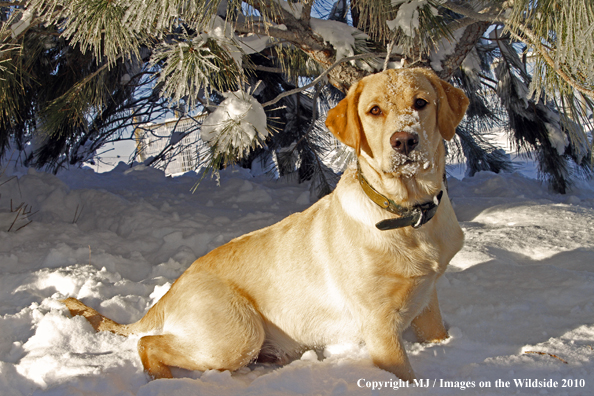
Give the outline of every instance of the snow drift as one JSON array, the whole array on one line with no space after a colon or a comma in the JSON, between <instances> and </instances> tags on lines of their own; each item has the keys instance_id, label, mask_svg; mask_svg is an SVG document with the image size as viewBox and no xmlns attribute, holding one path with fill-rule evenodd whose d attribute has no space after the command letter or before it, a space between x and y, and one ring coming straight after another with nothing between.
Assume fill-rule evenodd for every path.
<instances>
[{"instance_id":1,"label":"snow drift","mask_svg":"<svg viewBox=\"0 0 594 396\"><path fill-rule=\"evenodd\" d=\"M454 259L438 285L442 310L451 337L442 344L417 344L412 333L405 333L406 349L422 386L406 386L391 374L373 366L363 345L330 345L323 350L306 352L301 359L284 366L253 364L236 372L174 370L175 380L148 381L136 351L137 337L126 338L109 333L95 333L83 317L72 318L58 299L73 295L112 319L124 323L137 320L166 291L174 280L198 257L237 236L268 225L308 206L308 186L253 176L245 169L231 169L221 172L220 188L213 180L203 180L195 194L189 192L199 177L193 174L167 179L162 172L145 166L127 167L122 164L107 174L97 174L87 169L67 171L57 176L29 170L6 169L0 183L0 394L5 395L305 395L342 395L385 394L420 395L528 394L585 395L594 383L594 244L592 237L594 218L594 183L578 185L567 197L550 193L540 182L517 173L498 175L486 172L461 180L450 178L450 193L466 237L465 247ZM7 231L18 214L15 208L24 203L28 209L17 218L18 226Z\"/></svg>"}]
</instances>

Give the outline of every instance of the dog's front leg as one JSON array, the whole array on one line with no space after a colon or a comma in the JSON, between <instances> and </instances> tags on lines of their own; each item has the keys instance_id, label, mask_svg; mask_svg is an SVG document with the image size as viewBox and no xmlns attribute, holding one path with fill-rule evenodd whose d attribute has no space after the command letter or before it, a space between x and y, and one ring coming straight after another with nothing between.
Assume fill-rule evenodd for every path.
<instances>
[{"instance_id":1,"label":"dog's front leg","mask_svg":"<svg viewBox=\"0 0 594 396\"><path fill-rule=\"evenodd\" d=\"M385 316L379 320L368 322L365 337L367 347L374 364L380 368L393 373L401 379L407 381L411 381L416 378L404 348L398 323L400 320L398 313L395 318L396 326L387 325Z\"/></svg>"},{"instance_id":2,"label":"dog's front leg","mask_svg":"<svg viewBox=\"0 0 594 396\"><path fill-rule=\"evenodd\" d=\"M440 342L448 338L448 333L444 326L439 306L436 288L433 286L429 303L419 315L412 321L411 326L420 342Z\"/></svg>"}]
</instances>

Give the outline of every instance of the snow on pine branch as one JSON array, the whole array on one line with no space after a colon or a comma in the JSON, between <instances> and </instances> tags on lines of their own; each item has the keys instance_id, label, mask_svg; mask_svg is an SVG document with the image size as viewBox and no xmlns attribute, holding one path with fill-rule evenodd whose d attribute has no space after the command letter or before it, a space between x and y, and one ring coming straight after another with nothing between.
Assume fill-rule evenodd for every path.
<instances>
[{"instance_id":1,"label":"snow on pine branch","mask_svg":"<svg viewBox=\"0 0 594 396\"><path fill-rule=\"evenodd\" d=\"M301 19L302 18L303 8L303 4L301 3L289 3L288 1L282 0L278 0L279 5L286 11L290 13L291 15L297 19Z\"/></svg>"},{"instance_id":2,"label":"snow on pine branch","mask_svg":"<svg viewBox=\"0 0 594 396\"><path fill-rule=\"evenodd\" d=\"M392 20L387 20L386 23L390 30L402 29L402 31L406 36L413 37L417 34L415 32L420 28L419 17L419 9L423 7L429 6L433 14L437 16L437 9L430 4L429 0L414 0L408 1L404 0L392 0L392 6L396 6L400 5L396 18Z\"/></svg>"},{"instance_id":3,"label":"snow on pine branch","mask_svg":"<svg viewBox=\"0 0 594 396\"><path fill-rule=\"evenodd\" d=\"M358 38L364 39L368 37L365 33L342 22L330 20L324 20L315 18L311 18L310 25L314 33L324 38L324 40L332 45L336 52L336 60L355 55L356 41Z\"/></svg>"},{"instance_id":4,"label":"snow on pine branch","mask_svg":"<svg viewBox=\"0 0 594 396\"><path fill-rule=\"evenodd\" d=\"M204 121L202 127L202 139L208 143L214 150L216 155L232 153L239 159L251 149L261 144L269 134L267 127L266 115L262 106L249 92L241 91L223 93L225 99Z\"/></svg>"},{"instance_id":5,"label":"snow on pine branch","mask_svg":"<svg viewBox=\"0 0 594 396\"><path fill-rule=\"evenodd\" d=\"M431 51L429 55L431 67L434 71L438 72L443 70L442 64L444 60L446 60L448 56L455 53L457 43L460 41L465 32L465 29L459 29L453 33L454 41L449 38L442 38L437 46Z\"/></svg>"},{"instance_id":6,"label":"snow on pine branch","mask_svg":"<svg viewBox=\"0 0 594 396\"><path fill-rule=\"evenodd\" d=\"M204 31L201 35L204 39L210 38L216 41L219 46L228 52L239 67L242 67L242 56L245 54L251 54L261 52L268 46L270 39L268 36L251 34L243 37L236 35L232 26L217 15L214 15Z\"/></svg>"}]
</instances>

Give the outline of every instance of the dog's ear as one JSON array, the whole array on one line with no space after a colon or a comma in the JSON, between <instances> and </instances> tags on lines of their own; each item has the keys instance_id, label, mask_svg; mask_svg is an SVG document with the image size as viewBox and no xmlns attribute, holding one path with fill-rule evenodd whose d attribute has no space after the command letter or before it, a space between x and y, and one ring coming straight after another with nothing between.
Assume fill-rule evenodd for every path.
<instances>
[{"instance_id":1,"label":"dog's ear","mask_svg":"<svg viewBox=\"0 0 594 396\"><path fill-rule=\"evenodd\" d=\"M338 103L338 105L328 111L326 122L326 126L338 140L350 147L354 148L357 156L361 154L361 150L365 151L373 159L373 155L367 141L358 113L358 107L359 99L365 83L359 82L350 88L346 97Z\"/></svg>"},{"instance_id":2,"label":"dog's ear","mask_svg":"<svg viewBox=\"0 0 594 396\"><path fill-rule=\"evenodd\" d=\"M453 86L447 82L441 79L432 71L423 68L425 73L431 82L438 95L438 107L437 122L440 133L445 140L450 140L454 137L456 128L463 118L469 103L469 100L463 91Z\"/></svg>"}]
</instances>

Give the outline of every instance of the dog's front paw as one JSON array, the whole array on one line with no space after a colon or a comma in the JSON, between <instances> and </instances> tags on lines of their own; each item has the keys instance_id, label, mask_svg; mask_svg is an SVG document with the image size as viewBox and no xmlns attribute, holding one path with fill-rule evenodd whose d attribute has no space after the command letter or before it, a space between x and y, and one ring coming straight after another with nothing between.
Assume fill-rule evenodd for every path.
<instances>
[{"instance_id":1,"label":"dog's front paw","mask_svg":"<svg viewBox=\"0 0 594 396\"><path fill-rule=\"evenodd\" d=\"M418 341L422 343L440 343L446 340L449 336L449 335L443 324L436 326L420 326L413 322L411 325L416 336Z\"/></svg>"}]
</instances>

